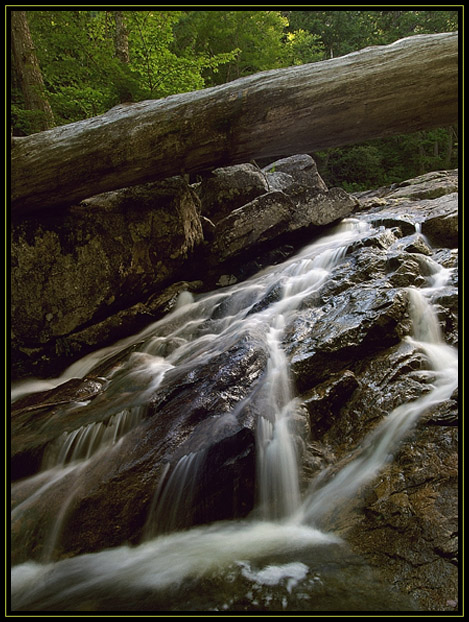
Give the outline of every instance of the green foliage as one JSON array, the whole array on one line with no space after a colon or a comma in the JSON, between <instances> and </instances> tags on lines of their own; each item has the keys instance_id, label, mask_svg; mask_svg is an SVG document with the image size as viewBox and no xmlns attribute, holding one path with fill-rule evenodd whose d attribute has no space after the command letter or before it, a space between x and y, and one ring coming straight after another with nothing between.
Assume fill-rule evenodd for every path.
<instances>
[{"instance_id":1,"label":"green foliage","mask_svg":"<svg viewBox=\"0 0 469 622\"><path fill-rule=\"evenodd\" d=\"M236 53L179 55L171 49L174 39L173 29L182 16L182 11L124 11L128 36L130 62L126 64L117 58L115 47L115 23L112 11L28 11L28 18L44 80L46 93L58 123L62 124L100 114L120 102L164 97L174 93L200 89L206 85L202 74L205 70L216 71L219 65L233 59ZM12 121L17 132L28 133L31 111L25 110L20 91L12 88ZM16 79L12 76L13 85Z\"/></svg>"},{"instance_id":2,"label":"green foliage","mask_svg":"<svg viewBox=\"0 0 469 622\"><path fill-rule=\"evenodd\" d=\"M174 93L195 90L205 87L205 83L202 73L207 67L216 70L221 63L227 62L233 58L234 54L211 54L199 53L190 55L177 53L173 48L174 40L174 29L182 16L182 11L127 11L127 20L129 35L129 50L131 61L131 66L135 74L140 80L140 84L144 91L147 98L160 98Z\"/></svg>"},{"instance_id":3,"label":"green foliage","mask_svg":"<svg viewBox=\"0 0 469 622\"><path fill-rule=\"evenodd\" d=\"M11 109L11 117L13 126L20 135L28 135L36 132L38 127L41 127L42 123L41 123L44 119L45 115L44 111L38 110L31 110L25 109L16 104L12 104Z\"/></svg>"},{"instance_id":4,"label":"green foliage","mask_svg":"<svg viewBox=\"0 0 469 622\"><path fill-rule=\"evenodd\" d=\"M286 11L291 30L303 29L318 37L322 43L325 51L324 58L337 57L363 48L370 45L379 45L391 43L401 38L417 34L444 32L450 32L458 30L458 11L428 10L424 11L403 9L404 10L373 10L369 11L357 10L299 11Z\"/></svg>"},{"instance_id":5,"label":"green foliage","mask_svg":"<svg viewBox=\"0 0 469 622\"><path fill-rule=\"evenodd\" d=\"M175 31L175 43L181 54L191 57L202 53L208 56L231 55L229 61L216 68L207 67L204 75L207 85L220 84L261 71L306 62L314 55L314 60L319 60L320 54L313 54L307 47L308 43L316 51L317 39L309 33L286 33L289 20L278 11L239 11L210 11L186 11L177 25ZM301 48L307 58L300 58Z\"/></svg>"},{"instance_id":6,"label":"green foliage","mask_svg":"<svg viewBox=\"0 0 469 622\"><path fill-rule=\"evenodd\" d=\"M457 132L455 128L450 127L381 139L347 147L331 149L313 154L320 173L329 187L340 186L349 191L358 191L391 184L415 177L429 171L454 168L458 166Z\"/></svg>"},{"instance_id":7,"label":"green foliage","mask_svg":"<svg viewBox=\"0 0 469 622\"><path fill-rule=\"evenodd\" d=\"M292 32L288 32L286 36L285 45L285 57L287 62L287 66L300 65L306 63L316 62L323 59L324 51L324 47L322 42L320 36L302 29Z\"/></svg>"}]
</instances>

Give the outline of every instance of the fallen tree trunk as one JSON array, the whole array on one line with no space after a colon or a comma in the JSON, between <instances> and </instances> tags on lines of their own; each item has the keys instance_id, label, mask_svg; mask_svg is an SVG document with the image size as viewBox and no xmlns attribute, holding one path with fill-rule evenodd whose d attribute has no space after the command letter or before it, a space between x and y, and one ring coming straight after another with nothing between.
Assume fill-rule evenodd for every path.
<instances>
[{"instance_id":1,"label":"fallen tree trunk","mask_svg":"<svg viewBox=\"0 0 469 622\"><path fill-rule=\"evenodd\" d=\"M12 213L21 214L40 209L68 205L101 192L180 174L258 159L312 151L359 142L374 138L448 125L458 121L458 37L457 32L409 37L387 46L376 46L335 59L256 74L224 85L156 100L117 106L103 115L25 137L13 139L11 177Z\"/></svg>"}]
</instances>

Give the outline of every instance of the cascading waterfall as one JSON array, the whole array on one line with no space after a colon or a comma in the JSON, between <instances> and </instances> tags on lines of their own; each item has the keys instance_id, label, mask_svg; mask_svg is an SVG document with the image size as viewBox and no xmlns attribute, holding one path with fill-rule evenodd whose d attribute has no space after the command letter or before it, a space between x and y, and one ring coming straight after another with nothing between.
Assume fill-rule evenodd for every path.
<instances>
[{"instance_id":1,"label":"cascading waterfall","mask_svg":"<svg viewBox=\"0 0 469 622\"><path fill-rule=\"evenodd\" d=\"M99 592L115 582L157 589L175 585L190 576L199 576L239 560L245 576L254 576L244 560L312 546L337 544L340 540L334 535L317 529L323 516L378 473L388 459L396 444L429 406L450 397L457 383L457 354L442 339L428 296L437 287L443 286L445 275L436 263L427 290L409 289L413 335L409 338L426 355L435 378L432 390L416 401L398 406L363 442L347 465L332 477L325 474L302 500L300 490L300 464L293 427L298 402L294 395L282 342L285 329L302 302L320 289L333 269L343 260L349 245L370 233L371 225L349 218L333 232L283 264L265 271L248 281L194 300L188 294L173 313L135 336L84 358L51 383L53 387L73 376L87 374L98 362L103 363L131 346L136 348L126 363L110 373L106 406L112 414L107 420L83 426L58 438L46 452L43 472L29 479L30 490L13 510L15 518L46 489L75 469L77 473L94 454L117 442L141 420L135 413L162 382L168 370L203 362L236 340L243 331L252 330L261 335L268 357L267 367L256 395L262 414L258 419L256 441L258 506L251 520L194 528L180 532L179 514L190 506L194 487L205 460L205 452L189 452L172 465L167 463L155 492L145 530L145 541L135 547L122 547L52 563L27 562L12 569L12 606L25 609L32 603L45 610L86 592L90 585ZM304 567L290 565L277 572L305 575ZM57 525L47 548L49 559L60 529ZM138 396L125 388L138 379ZM60 523L67 519L67 502L58 517ZM268 294L275 291L274 303L262 304ZM26 487L26 482L18 482L17 487ZM27 384L20 391L28 391Z\"/></svg>"}]
</instances>

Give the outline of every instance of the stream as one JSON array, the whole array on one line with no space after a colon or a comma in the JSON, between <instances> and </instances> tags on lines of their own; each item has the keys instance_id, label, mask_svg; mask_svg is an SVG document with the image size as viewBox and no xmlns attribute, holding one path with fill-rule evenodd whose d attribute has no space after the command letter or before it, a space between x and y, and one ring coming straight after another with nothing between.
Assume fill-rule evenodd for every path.
<instances>
[{"instance_id":1,"label":"stream","mask_svg":"<svg viewBox=\"0 0 469 622\"><path fill-rule=\"evenodd\" d=\"M267 269L244 282L203 295L182 294L173 312L134 336L84 357L55 379L25 381L12 388L12 401L62 385L72 378L84 378L97 370L104 389L101 395L65 406L68 415L76 413L81 424L58 435L45 449L39 471L12 484L12 525L18 525L20 535L13 540L12 548L30 539L36 521L42 521L40 553L11 567L11 602L13 611L367 611L413 610L414 605L382 582L327 523L328 513L338 510L364 486L375 479L424 411L451 397L458 383L458 352L444 342L431 298L438 288L444 288L451 272L433 262L424 287L407 287L411 331L404 339L422 353L432 378L431 389L412 401L395 406L364 438L341 468L325 468L304 487L302 477L302 459L296 427L301 400L297 394L284 345L285 336L300 309L313 302L334 271L345 260L349 247L374 233L373 225L351 217L283 263ZM146 405L180 374L190 374L236 348L247 335L253 336L266 362L263 368L242 393L226 388L221 409L196 422L178 447L165 452L147 509L139 541L76 555L59 550L73 505L93 470L110 459L116 461L126 443L149 420ZM196 525L194 507L204 481L204 469L213 444L226 430L238 430L240 415L255 412L255 503L248 515ZM51 519L42 519L36 509L38 501L56 490L63 496Z\"/></svg>"}]
</instances>

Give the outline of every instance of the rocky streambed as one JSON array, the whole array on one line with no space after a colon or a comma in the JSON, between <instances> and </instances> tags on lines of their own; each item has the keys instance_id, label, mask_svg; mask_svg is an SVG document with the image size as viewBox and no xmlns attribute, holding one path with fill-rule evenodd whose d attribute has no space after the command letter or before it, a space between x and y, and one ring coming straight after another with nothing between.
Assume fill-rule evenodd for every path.
<instances>
[{"instance_id":1,"label":"rocky streambed","mask_svg":"<svg viewBox=\"0 0 469 622\"><path fill-rule=\"evenodd\" d=\"M458 337L457 172L437 172L397 186L352 197L340 190L327 190L309 156L295 156L262 170L250 164L222 169L188 187L181 179L157 186L161 203L154 204L140 188L97 197L70 210L64 221L26 222L14 224L12 270L18 286L13 306L13 360L17 376L42 371L48 384L17 384L12 410L12 547L14 608L25 610L76 610L79 605L98 611L112 610L112 601L125 610L456 611L458 606L458 431L457 352ZM180 218L178 251L164 238L156 217ZM171 537L178 548L185 541L189 558L172 558ZM37 276L33 293L21 280L34 268ZM55 367L89 352L60 375ZM74 283L75 299L60 291L61 283ZM390 432L386 426L397 418L406 424ZM45 291L56 295L47 314ZM123 585L120 597L108 590L110 585ZM94 283L94 298L83 283ZM168 199L168 183L178 191Z\"/></svg>"}]
</instances>

